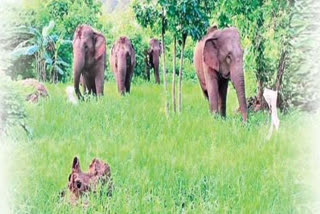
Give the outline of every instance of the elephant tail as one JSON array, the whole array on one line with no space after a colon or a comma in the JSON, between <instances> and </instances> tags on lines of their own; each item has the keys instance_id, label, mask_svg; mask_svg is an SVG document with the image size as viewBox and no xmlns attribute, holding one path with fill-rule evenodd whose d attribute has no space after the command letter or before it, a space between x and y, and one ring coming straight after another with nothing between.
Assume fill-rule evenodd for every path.
<instances>
[{"instance_id":1,"label":"elephant tail","mask_svg":"<svg viewBox=\"0 0 320 214\"><path fill-rule=\"evenodd\" d=\"M76 105L78 102L75 96L74 95L74 88L72 86L68 86L66 89L67 97L68 97L68 101L73 104Z\"/></svg>"}]
</instances>

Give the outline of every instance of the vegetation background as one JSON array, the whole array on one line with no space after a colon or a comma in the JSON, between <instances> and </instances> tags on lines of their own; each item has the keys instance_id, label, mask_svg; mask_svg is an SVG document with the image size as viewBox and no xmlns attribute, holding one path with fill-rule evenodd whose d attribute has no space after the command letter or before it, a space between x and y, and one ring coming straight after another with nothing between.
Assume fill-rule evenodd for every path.
<instances>
[{"instance_id":1,"label":"vegetation background","mask_svg":"<svg viewBox=\"0 0 320 214\"><path fill-rule=\"evenodd\" d=\"M268 0L238 1L218 0L200 10L208 17L202 24L209 26L214 23L219 27L236 26L240 31L245 52L244 64L247 96L257 96L264 87L275 88L280 67L284 67L281 94L285 101L280 116L280 129L270 140L266 141L270 120L267 112L250 113L248 124L243 125L236 110L238 106L234 90L230 86L228 95L227 120L210 116L206 102L202 97L193 67L193 51L196 41L191 34L187 38L183 55L183 110L181 114L170 113L165 117L163 105L164 92L161 86L154 85L154 80L147 82L144 75L143 53L151 37L161 38L161 29L159 21L159 4L172 5L175 1L150 1L40 0L21 0L13 3L8 2L1 7L0 61L1 69L0 77L1 125L1 162L6 164L0 169L8 175L0 179L1 203L10 205L4 213L143 213L147 212L156 213L315 213L319 212L318 183L320 176L318 165L319 148L317 138L313 137L319 128L319 113L316 113L319 95L318 49L319 45L319 3L312 0L280 1ZM133 42L138 58L132 93L122 98L116 92L116 86L108 66L106 73L106 95L98 100L93 98L75 107L66 101L65 89L72 79L72 51L70 43L76 26L83 23L90 24L106 36L108 49L120 35L127 35ZM85 170L94 156L109 162L111 166L115 187L113 196L109 198L104 195L88 195L89 205L85 210L82 205L70 206L67 198L59 198L59 192L66 189L67 179L71 169L71 162L74 156L80 156L81 167ZM51 97L34 105L23 102L26 91L15 81L31 77L44 81ZM173 71L178 75L179 69L172 71L173 43L175 35L178 41L176 57L180 57L182 38L174 22L170 25L168 13L168 27L164 39L167 55L166 67L170 83ZM154 27L141 22L149 15L151 20L157 19L158 24ZM179 6L184 5L190 9L190 1L181 0ZM204 33L204 28L195 35Z\"/></svg>"},{"instance_id":2,"label":"vegetation background","mask_svg":"<svg viewBox=\"0 0 320 214\"><path fill-rule=\"evenodd\" d=\"M206 27L215 23L220 29L231 25L237 27L241 34L243 47L245 51L244 68L247 87L246 92L248 97L257 96L260 100L263 88L276 88L277 76L282 69L283 74L280 95L283 99L281 109L286 110L293 106L313 111L314 106L318 106L318 87L314 87L310 80L318 74L307 72L308 69L300 69L302 62L309 58L310 50L313 46L312 41L304 35L312 29L310 16L302 17L314 2L310 0L283 1L267 0L254 0L249 4L245 1L228 1L224 0L206 1L175 1L171 0L163 1L146 1L112 0L108 1L92 0L79 1L75 0L21 0L16 3L6 3L2 10L1 28L3 32L0 37L4 59L2 65L4 71L14 79L45 76L44 80L54 82L60 81L67 82L72 79L72 59L71 42L75 28L80 24L87 23L102 32L106 36L108 51L119 35L126 35L131 39L137 54L137 65L135 70L134 81L145 78L144 51L148 46L149 38L161 38L161 22L159 22L159 5L165 5L168 9L168 28L165 35L165 45L167 56L166 67L168 74L172 73L172 52L174 35L178 34L178 41L176 57L179 58L181 49L181 28L189 31L184 51L183 80L197 81L193 67L193 49L197 40L205 33ZM195 13L202 16L188 29L189 24L181 23L174 19L170 19L170 5L175 5L186 14L191 14L188 20L195 19L197 15L187 12L193 12L192 8L196 7ZM44 28L50 28L47 38L41 38L41 34ZM108 65L105 79L113 79ZM40 37L35 41L31 41L36 31L40 32ZM142 27L141 18L145 22L151 22L152 26ZM54 22L51 29L49 24L50 20ZM179 73L178 66L174 72ZM180 12L173 10L173 14ZM169 81L172 75L168 75ZM305 92L309 96L304 96Z\"/></svg>"}]
</instances>

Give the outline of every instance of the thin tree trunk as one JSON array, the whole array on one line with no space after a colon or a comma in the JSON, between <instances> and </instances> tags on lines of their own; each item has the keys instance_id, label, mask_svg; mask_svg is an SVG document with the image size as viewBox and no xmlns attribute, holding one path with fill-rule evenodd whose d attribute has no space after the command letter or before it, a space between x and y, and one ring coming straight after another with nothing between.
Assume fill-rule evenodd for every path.
<instances>
[{"instance_id":1,"label":"thin tree trunk","mask_svg":"<svg viewBox=\"0 0 320 214\"><path fill-rule=\"evenodd\" d=\"M148 50L145 50L144 53L145 70L145 74L148 81L150 81L150 72L149 65L148 60L149 62L148 58L149 58L148 54Z\"/></svg>"},{"instance_id":2,"label":"thin tree trunk","mask_svg":"<svg viewBox=\"0 0 320 214\"><path fill-rule=\"evenodd\" d=\"M257 102L258 102L257 104L261 106L262 105L263 93L263 85L262 80L258 79L257 82Z\"/></svg>"},{"instance_id":3,"label":"thin tree trunk","mask_svg":"<svg viewBox=\"0 0 320 214\"><path fill-rule=\"evenodd\" d=\"M46 80L46 63L44 59L43 60L43 82L47 81Z\"/></svg>"},{"instance_id":4,"label":"thin tree trunk","mask_svg":"<svg viewBox=\"0 0 320 214\"><path fill-rule=\"evenodd\" d=\"M164 40L165 28L164 24L165 20L165 11L163 7L162 10L162 43L162 48L163 58L162 56L163 62L163 75L164 81L165 99L165 110L167 117L169 114L169 98L167 82L167 78L165 64L165 42Z\"/></svg>"},{"instance_id":5,"label":"thin tree trunk","mask_svg":"<svg viewBox=\"0 0 320 214\"><path fill-rule=\"evenodd\" d=\"M180 114L182 110L182 73L183 63L184 49L186 38L188 36L184 35L183 34L182 39L181 51L180 60L179 77L178 99L178 108Z\"/></svg>"},{"instance_id":6,"label":"thin tree trunk","mask_svg":"<svg viewBox=\"0 0 320 214\"><path fill-rule=\"evenodd\" d=\"M276 91L280 91L281 89L282 79L284 71L286 64L286 51L283 51L280 58L278 69L277 77L276 81L275 88Z\"/></svg>"},{"instance_id":7,"label":"thin tree trunk","mask_svg":"<svg viewBox=\"0 0 320 214\"><path fill-rule=\"evenodd\" d=\"M174 40L173 53L173 63L172 80L172 99L173 111L175 114L176 110L176 98L175 85L176 69L176 36L174 36Z\"/></svg>"},{"instance_id":8,"label":"thin tree trunk","mask_svg":"<svg viewBox=\"0 0 320 214\"><path fill-rule=\"evenodd\" d=\"M280 61L279 61L277 77L274 89L276 90L278 94L277 99L277 106L281 109L283 109L283 105L281 94L280 92L282 83L283 74L285 69L286 63L286 58L287 52L285 51L284 50L281 54Z\"/></svg>"},{"instance_id":9,"label":"thin tree trunk","mask_svg":"<svg viewBox=\"0 0 320 214\"><path fill-rule=\"evenodd\" d=\"M254 106L254 110L255 112L257 111L264 110L267 106L267 104L263 96L263 81L260 79L258 79L257 84L257 91L256 102Z\"/></svg>"},{"instance_id":10,"label":"thin tree trunk","mask_svg":"<svg viewBox=\"0 0 320 214\"><path fill-rule=\"evenodd\" d=\"M43 61L41 58L41 74L42 82L44 82L44 77L43 66L44 68L43 64Z\"/></svg>"},{"instance_id":11,"label":"thin tree trunk","mask_svg":"<svg viewBox=\"0 0 320 214\"><path fill-rule=\"evenodd\" d=\"M263 95L263 89L262 82L263 81L259 80L257 82L257 99L261 104L261 100Z\"/></svg>"},{"instance_id":12,"label":"thin tree trunk","mask_svg":"<svg viewBox=\"0 0 320 214\"><path fill-rule=\"evenodd\" d=\"M44 60L44 54L41 52L40 51L39 58L39 72L41 73L39 73L41 81L45 82L43 81L45 81L44 65L45 61Z\"/></svg>"},{"instance_id":13,"label":"thin tree trunk","mask_svg":"<svg viewBox=\"0 0 320 214\"><path fill-rule=\"evenodd\" d=\"M40 81L39 68L39 62L38 57L39 59L38 54L37 52L35 55L36 63L35 64L35 68L37 75L37 80Z\"/></svg>"}]
</instances>

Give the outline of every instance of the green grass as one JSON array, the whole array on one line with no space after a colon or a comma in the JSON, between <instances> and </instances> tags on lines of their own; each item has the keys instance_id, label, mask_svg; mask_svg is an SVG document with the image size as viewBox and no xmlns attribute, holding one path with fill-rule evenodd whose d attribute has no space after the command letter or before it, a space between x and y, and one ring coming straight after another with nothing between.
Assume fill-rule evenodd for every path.
<instances>
[{"instance_id":1,"label":"green grass","mask_svg":"<svg viewBox=\"0 0 320 214\"><path fill-rule=\"evenodd\" d=\"M169 119L164 115L163 87L148 83L140 83L133 86L131 95L124 97L119 97L114 83L107 83L104 97L98 100L94 98L87 102L74 106L66 102L65 85L48 85L50 98L35 105L27 104L28 123L33 132L33 138L20 137L7 161L13 160L10 174L12 194L13 213L78 213L82 212L95 213L225 213L288 213L305 212L308 195L305 185L301 184L303 167L299 162L308 148L304 142L308 127L303 125L308 117L295 112L281 117L280 129L269 142L265 140L269 126L269 116L263 113L251 114L248 124L243 125L238 114L234 113L238 105L233 88L228 95L227 119L216 118L209 114L207 101L203 98L197 83L183 83L183 111L181 115L170 114ZM87 170L89 164L95 156L110 164L114 183L114 195L110 198L91 195L88 208L84 210L82 206L70 206L67 199L60 201L58 195L60 191L66 188L68 176L71 171L73 156L79 156L82 170Z\"/></svg>"}]
</instances>

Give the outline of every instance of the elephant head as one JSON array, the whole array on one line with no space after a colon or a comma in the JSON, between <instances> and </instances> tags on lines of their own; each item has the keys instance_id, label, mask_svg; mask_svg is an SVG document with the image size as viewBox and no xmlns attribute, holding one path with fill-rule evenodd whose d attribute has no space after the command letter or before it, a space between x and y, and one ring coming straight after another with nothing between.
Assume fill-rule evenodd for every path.
<instances>
[{"instance_id":1,"label":"elephant head","mask_svg":"<svg viewBox=\"0 0 320 214\"><path fill-rule=\"evenodd\" d=\"M149 62L151 66L154 70L156 83L159 84L160 84L159 67L159 59L161 55L161 42L159 42L159 40L153 38L153 39L150 40L149 45L150 47L148 51L149 61Z\"/></svg>"},{"instance_id":2,"label":"elephant head","mask_svg":"<svg viewBox=\"0 0 320 214\"><path fill-rule=\"evenodd\" d=\"M242 115L244 122L247 118L247 108L245 92L245 88L243 68L243 51L241 47L241 41L240 36L236 28L229 28L228 29L220 30L215 29L209 30L207 36L205 37L203 51L203 60L206 65L213 70L214 70L225 79L229 79L230 78L235 88L237 95Z\"/></svg>"},{"instance_id":3,"label":"elephant head","mask_svg":"<svg viewBox=\"0 0 320 214\"><path fill-rule=\"evenodd\" d=\"M110 56L110 62L112 70L116 79L119 92L124 96L125 92L130 92L130 88L131 80L136 61L135 56L135 52L132 44L130 40L126 37L120 37L117 41L112 48Z\"/></svg>"},{"instance_id":4,"label":"elephant head","mask_svg":"<svg viewBox=\"0 0 320 214\"><path fill-rule=\"evenodd\" d=\"M96 187L99 183L102 185L108 185L108 191L107 193L110 197L112 194L112 185L111 170L109 165L98 159L94 158L90 164L88 172L82 172L80 165L79 159L76 157L74 157L72 165L72 170L70 174L68 180L68 188L71 194L70 195L72 200L76 200L82 195L87 192L91 191L95 191ZM74 202L76 201L71 201Z\"/></svg>"},{"instance_id":5,"label":"elephant head","mask_svg":"<svg viewBox=\"0 0 320 214\"><path fill-rule=\"evenodd\" d=\"M102 56L105 56L106 48L106 44L105 39L103 35L93 30L90 26L85 25L78 26L74 34L73 41L74 69L74 83L75 91L79 99L82 97L79 87L80 76L84 70L90 70L94 66L97 61L101 59Z\"/></svg>"}]
</instances>

